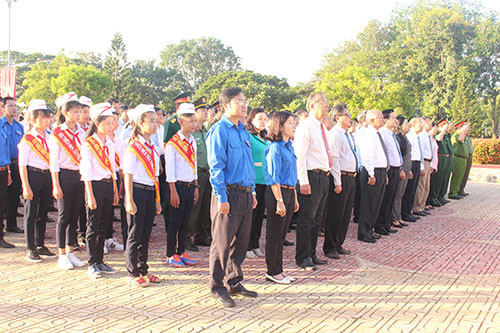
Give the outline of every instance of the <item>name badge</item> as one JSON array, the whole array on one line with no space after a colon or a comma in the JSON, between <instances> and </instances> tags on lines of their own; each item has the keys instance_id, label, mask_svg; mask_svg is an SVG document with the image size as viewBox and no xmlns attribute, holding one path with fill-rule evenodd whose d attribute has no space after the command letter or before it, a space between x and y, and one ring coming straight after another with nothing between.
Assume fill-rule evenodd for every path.
<instances>
[{"instance_id":1,"label":"name badge","mask_svg":"<svg viewBox=\"0 0 500 333\"><path fill-rule=\"evenodd\" d=\"M21 135L22 135L22 132L20 131L16 131L16 134Z\"/></svg>"},{"instance_id":2,"label":"name badge","mask_svg":"<svg viewBox=\"0 0 500 333\"><path fill-rule=\"evenodd\" d=\"M256 162L255 161L254 166L262 167L263 165L263 163L261 162Z\"/></svg>"},{"instance_id":3,"label":"name badge","mask_svg":"<svg viewBox=\"0 0 500 333\"><path fill-rule=\"evenodd\" d=\"M248 147L251 147L251 145L249 141L245 141Z\"/></svg>"}]
</instances>

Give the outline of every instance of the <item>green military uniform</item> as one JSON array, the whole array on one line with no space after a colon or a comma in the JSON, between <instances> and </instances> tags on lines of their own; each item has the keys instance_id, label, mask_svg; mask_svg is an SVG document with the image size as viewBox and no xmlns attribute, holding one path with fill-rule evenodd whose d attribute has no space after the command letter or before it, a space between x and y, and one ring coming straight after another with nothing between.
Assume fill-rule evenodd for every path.
<instances>
[{"instance_id":1,"label":"green military uniform","mask_svg":"<svg viewBox=\"0 0 500 333\"><path fill-rule=\"evenodd\" d=\"M448 194L448 198L457 198L465 173L467 164L468 152L467 146L464 139L462 142L458 140L462 131L458 130L452 135L453 153L453 163L452 176L450 186L450 190Z\"/></svg>"},{"instance_id":2,"label":"green military uniform","mask_svg":"<svg viewBox=\"0 0 500 333\"><path fill-rule=\"evenodd\" d=\"M464 196L468 194L464 192L465 187L467 183L472 165L472 163L474 148L471 139L469 135L466 135L465 139L465 143L467 148L468 156L465 174L463 178L463 180L459 190L459 195Z\"/></svg>"},{"instance_id":3,"label":"green military uniform","mask_svg":"<svg viewBox=\"0 0 500 333\"><path fill-rule=\"evenodd\" d=\"M453 152L449 133L445 133L441 141L437 140L438 135L435 136L438 146L438 170L431 184L430 198L429 200L431 204L439 206L440 204L444 204L446 201L444 197L446 195L447 189L452 167L452 156ZM438 124L442 124L448 121L444 119Z\"/></svg>"},{"instance_id":4,"label":"green military uniform","mask_svg":"<svg viewBox=\"0 0 500 333\"><path fill-rule=\"evenodd\" d=\"M172 136L180 130L180 125L178 121L178 116L179 115L175 114L165 122L164 129L164 139L163 139L165 143L169 141Z\"/></svg>"},{"instance_id":5,"label":"green military uniform","mask_svg":"<svg viewBox=\"0 0 500 333\"><path fill-rule=\"evenodd\" d=\"M453 157L454 151L451 138L453 137L450 133L446 133L443 139L444 143L447 145L447 149L449 156L447 156L447 162L445 172L445 176L443 185L441 188L440 197L444 202L446 194L447 193L453 166Z\"/></svg>"}]
</instances>

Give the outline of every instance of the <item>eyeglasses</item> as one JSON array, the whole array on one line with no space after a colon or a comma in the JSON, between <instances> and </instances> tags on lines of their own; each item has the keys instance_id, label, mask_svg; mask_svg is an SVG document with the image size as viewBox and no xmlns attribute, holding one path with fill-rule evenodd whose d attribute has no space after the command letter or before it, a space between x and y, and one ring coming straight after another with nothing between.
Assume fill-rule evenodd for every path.
<instances>
[{"instance_id":1,"label":"eyeglasses","mask_svg":"<svg viewBox=\"0 0 500 333\"><path fill-rule=\"evenodd\" d=\"M245 100L235 100L233 99L232 101L241 106L248 106L249 103Z\"/></svg>"}]
</instances>

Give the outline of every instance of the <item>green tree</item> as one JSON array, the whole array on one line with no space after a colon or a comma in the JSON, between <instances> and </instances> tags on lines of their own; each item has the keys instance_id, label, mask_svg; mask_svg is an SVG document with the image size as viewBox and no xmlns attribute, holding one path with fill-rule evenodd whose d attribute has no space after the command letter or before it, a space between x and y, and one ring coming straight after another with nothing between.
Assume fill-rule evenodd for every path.
<instances>
[{"instance_id":1,"label":"green tree","mask_svg":"<svg viewBox=\"0 0 500 333\"><path fill-rule=\"evenodd\" d=\"M240 70L240 58L236 56L232 48L223 44L220 40L213 38L201 38L197 39L183 40L178 44L169 44L161 53L161 65L168 69L172 69L180 73L190 89L194 91L205 81L209 78L227 71L235 71Z\"/></svg>"},{"instance_id":2,"label":"green tree","mask_svg":"<svg viewBox=\"0 0 500 333\"><path fill-rule=\"evenodd\" d=\"M112 96L118 99L122 98L124 91L130 83L130 64L128 60L126 49L126 45L120 33L115 33L113 40L111 42L111 46L107 53L104 64L104 72L109 75L113 85Z\"/></svg>"}]
</instances>

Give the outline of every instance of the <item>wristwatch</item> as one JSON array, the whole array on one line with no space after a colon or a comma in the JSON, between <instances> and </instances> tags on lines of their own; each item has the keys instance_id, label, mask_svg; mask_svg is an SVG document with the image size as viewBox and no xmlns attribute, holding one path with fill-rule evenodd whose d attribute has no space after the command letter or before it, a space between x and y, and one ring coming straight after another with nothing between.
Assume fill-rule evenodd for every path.
<instances>
[{"instance_id":1,"label":"wristwatch","mask_svg":"<svg viewBox=\"0 0 500 333\"><path fill-rule=\"evenodd\" d=\"M283 203L284 202L282 198L281 198L278 200L276 201L279 202Z\"/></svg>"}]
</instances>

